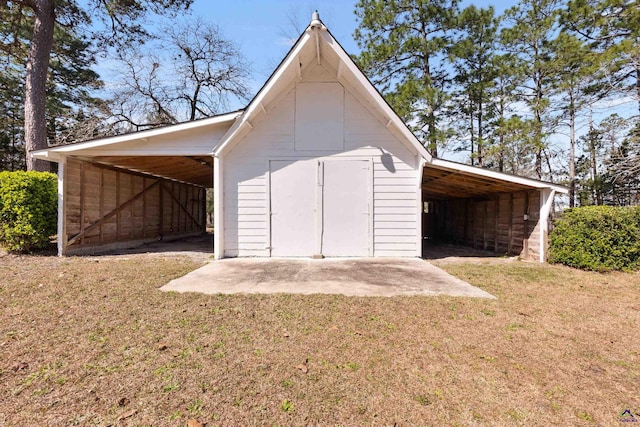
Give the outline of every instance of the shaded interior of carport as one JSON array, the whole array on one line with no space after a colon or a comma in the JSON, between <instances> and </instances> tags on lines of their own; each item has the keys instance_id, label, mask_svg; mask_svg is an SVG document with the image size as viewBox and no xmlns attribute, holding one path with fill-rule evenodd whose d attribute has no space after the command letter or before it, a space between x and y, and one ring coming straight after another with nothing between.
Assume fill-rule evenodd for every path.
<instances>
[{"instance_id":1,"label":"shaded interior of carport","mask_svg":"<svg viewBox=\"0 0 640 427\"><path fill-rule=\"evenodd\" d=\"M524 258L537 259L540 254L540 215L541 197L540 190L526 185L428 165L423 170L422 186L423 208L423 246L445 243L466 246L493 252L502 255L520 256Z\"/></svg>"},{"instance_id":2,"label":"shaded interior of carport","mask_svg":"<svg viewBox=\"0 0 640 427\"><path fill-rule=\"evenodd\" d=\"M96 156L87 157L68 156L60 164L64 179L59 180L59 192L61 196L59 219L64 239L59 239L62 254L89 254L109 250L136 246L148 242L162 240L173 240L204 233L206 229L206 189L213 185L213 159L209 156Z\"/></svg>"}]
</instances>

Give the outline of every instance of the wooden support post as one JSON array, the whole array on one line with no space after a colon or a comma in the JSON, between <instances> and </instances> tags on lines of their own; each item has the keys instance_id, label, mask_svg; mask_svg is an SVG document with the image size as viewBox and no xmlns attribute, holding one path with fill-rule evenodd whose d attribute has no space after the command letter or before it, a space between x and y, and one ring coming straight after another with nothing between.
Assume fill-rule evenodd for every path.
<instances>
[{"instance_id":1,"label":"wooden support post","mask_svg":"<svg viewBox=\"0 0 640 427\"><path fill-rule=\"evenodd\" d=\"M84 162L80 162L80 222L80 233L84 236L85 220L85 181L86 181L85 177ZM84 243L84 237L80 241L80 245Z\"/></svg>"},{"instance_id":2,"label":"wooden support post","mask_svg":"<svg viewBox=\"0 0 640 427\"><path fill-rule=\"evenodd\" d=\"M66 190L66 182L65 178L67 161L66 157L62 157L58 164L58 180L57 184L58 202L57 242L57 248L58 256L65 256L67 245L67 234L66 227L67 223L66 212L66 201L67 197Z\"/></svg>"},{"instance_id":3,"label":"wooden support post","mask_svg":"<svg viewBox=\"0 0 640 427\"><path fill-rule=\"evenodd\" d=\"M525 199L523 221L523 229L524 227L523 236L523 255L522 253L523 258L528 259L529 255L529 193L527 190L524 194Z\"/></svg>"},{"instance_id":4,"label":"wooden support post","mask_svg":"<svg viewBox=\"0 0 640 427\"><path fill-rule=\"evenodd\" d=\"M464 199L464 207L463 236L463 240L465 245L468 245L468 224L469 220L468 211L468 199Z\"/></svg>"},{"instance_id":5,"label":"wooden support post","mask_svg":"<svg viewBox=\"0 0 640 427\"><path fill-rule=\"evenodd\" d=\"M542 189L540 192L540 214L539 218L540 224L540 238L539 261L544 263L547 259L548 245L549 217L551 212L555 191L550 189Z\"/></svg>"},{"instance_id":6,"label":"wooden support post","mask_svg":"<svg viewBox=\"0 0 640 427\"><path fill-rule=\"evenodd\" d=\"M214 191L214 256L216 260L224 257L224 178L222 156L216 155L214 158L214 181L213 185Z\"/></svg>"},{"instance_id":7,"label":"wooden support post","mask_svg":"<svg viewBox=\"0 0 640 427\"><path fill-rule=\"evenodd\" d=\"M498 194L495 198L494 205L495 203L494 212L495 219L494 234L494 252L498 254L499 248L499 226L500 204L500 195Z\"/></svg>"},{"instance_id":8,"label":"wooden support post","mask_svg":"<svg viewBox=\"0 0 640 427\"><path fill-rule=\"evenodd\" d=\"M488 201L484 201L486 202L483 202L484 207L484 211L483 232L483 250L487 251L488 246L487 241L488 213Z\"/></svg>"},{"instance_id":9,"label":"wooden support post","mask_svg":"<svg viewBox=\"0 0 640 427\"><path fill-rule=\"evenodd\" d=\"M133 203L129 205L130 218L129 219L129 238L134 238L135 230L135 214L134 205ZM129 198L132 198L135 193L135 184L134 175L129 175L129 185L130 187Z\"/></svg>"},{"instance_id":10,"label":"wooden support post","mask_svg":"<svg viewBox=\"0 0 640 427\"><path fill-rule=\"evenodd\" d=\"M513 241L512 243L513 237L513 193L509 193L509 207L508 236L508 242L507 253L512 256L513 245Z\"/></svg>"},{"instance_id":11,"label":"wooden support post","mask_svg":"<svg viewBox=\"0 0 640 427\"><path fill-rule=\"evenodd\" d=\"M181 213L182 213L180 209L178 209L177 212L177 232L183 231L182 230L182 222ZM182 185L178 183L178 193L177 200L179 205L181 204L182 196Z\"/></svg>"},{"instance_id":12,"label":"wooden support post","mask_svg":"<svg viewBox=\"0 0 640 427\"><path fill-rule=\"evenodd\" d=\"M170 211L171 216L170 221L170 228L169 230L172 234L174 231L174 204L173 200L171 200ZM169 194L173 194L174 183L172 180L170 190L168 190Z\"/></svg>"},{"instance_id":13,"label":"wooden support post","mask_svg":"<svg viewBox=\"0 0 640 427\"><path fill-rule=\"evenodd\" d=\"M143 206L142 205L143 210L142 219L142 235L143 239L146 238L146 233L147 211L147 200L146 193L145 193L142 200ZM143 177L143 188L146 188L146 177Z\"/></svg>"},{"instance_id":14,"label":"wooden support post","mask_svg":"<svg viewBox=\"0 0 640 427\"><path fill-rule=\"evenodd\" d=\"M105 190L104 181L104 169L100 167L100 182L99 187L100 185L99 204L99 216L101 219L104 215L104 194ZM100 224L99 231L99 242L103 244L104 238L104 229L103 224Z\"/></svg>"},{"instance_id":15,"label":"wooden support post","mask_svg":"<svg viewBox=\"0 0 640 427\"><path fill-rule=\"evenodd\" d=\"M163 197L164 191L164 181L160 181L159 194L159 216L158 235L161 241L163 239L164 231L164 201Z\"/></svg>"},{"instance_id":16,"label":"wooden support post","mask_svg":"<svg viewBox=\"0 0 640 427\"><path fill-rule=\"evenodd\" d=\"M195 193L195 188L191 186L187 188L190 195L187 206L190 211L191 211L192 215L190 222L190 231L194 231L196 227L195 224L195 219L198 214L198 210L194 208L195 203L197 203L197 199Z\"/></svg>"},{"instance_id":17,"label":"wooden support post","mask_svg":"<svg viewBox=\"0 0 640 427\"><path fill-rule=\"evenodd\" d=\"M207 189L203 188L200 192L201 196L201 202L200 200L201 208L201 212L202 224L204 224L204 229L202 230L206 232L207 220L207 211L206 213L207 205Z\"/></svg>"},{"instance_id":18,"label":"wooden support post","mask_svg":"<svg viewBox=\"0 0 640 427\"><path fill-rule=\"evenodd\" d=\"M116 216L116 241L120 240L120 211L118 208L120 207L120 172L116 171L116 209L118 209L117 213Z\"/></svg>"},{"instance_id":19,"label":"wooden support post","mask_svg":"<svg viewBox=\"0 0 640 427\"><path fill-rule=\"evenodd\" d=\"M472 246L473 248L477 248L476 241L476 206L475 201L472 201L471 206L471 213L472 213L471 217L471 221L472 233L471 232L472 238Z\"/></svg>"}]
</instances>

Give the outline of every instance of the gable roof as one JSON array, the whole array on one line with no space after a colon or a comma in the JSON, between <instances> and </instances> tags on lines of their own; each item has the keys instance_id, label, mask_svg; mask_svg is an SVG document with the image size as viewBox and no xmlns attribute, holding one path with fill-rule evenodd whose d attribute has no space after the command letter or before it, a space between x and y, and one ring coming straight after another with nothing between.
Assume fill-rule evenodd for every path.
<instances>
[{"instance_id":1,"label":"gable roof","mask_svg":"<svg viewBox=\"0 0 640 427\"><path fill-rule=\"evenodd\" d=\"M333 53L337 58L338 79L350 77L352 83L358 86L376 109L385 119L387 128L396 132L403 143L407 143L427 161L431 161L432 157L406 124L396 113L352 59L319 19L316 11L311 23L301 35L270 77L229 130L213 150L214 157L220 155L247 131L253 127L251 121L262 114L266 114L265 106L268 100L273 99L289 82L301 79L302 63L317 58L318 63L326 56L328 52Z\"/></svg>"}]
</instances>

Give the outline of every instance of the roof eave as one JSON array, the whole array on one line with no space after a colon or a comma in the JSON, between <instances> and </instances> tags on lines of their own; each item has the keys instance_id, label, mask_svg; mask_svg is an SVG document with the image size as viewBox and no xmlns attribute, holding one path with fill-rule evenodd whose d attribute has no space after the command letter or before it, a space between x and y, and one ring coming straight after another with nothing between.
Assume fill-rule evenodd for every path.
<instances>
[{"instance_id":1,"label":"roof eave","mask_svg":"<svg viewBox=\"0 0 640 427\"><path fill-rule=\"evenodd\" d=\"M430 164L431 166L463 172L503 181L521 185L537 189L550 189L561 194L568 194L569 190L567 187L553 183L512 175L478 167L459 163L441 159L433 158ZM424 165L428 167L430 165Z\"/></svg>"},{"instance_id":2,"label":"roof eave","mask_svg":"<svg viewBox=\"0 0 640 427\"><path fill-rule=\"evenodd\" d=\"M52 147L47 149L37 150L30 153L33 158L52 161L59 161L62 156L78 151L138 140L147 139L149 138L202 127L223 124L235 120L241 114L243 110L237 111L199 120L187 122L136 132L71 144Z\"/></svg>"}]
</instances>

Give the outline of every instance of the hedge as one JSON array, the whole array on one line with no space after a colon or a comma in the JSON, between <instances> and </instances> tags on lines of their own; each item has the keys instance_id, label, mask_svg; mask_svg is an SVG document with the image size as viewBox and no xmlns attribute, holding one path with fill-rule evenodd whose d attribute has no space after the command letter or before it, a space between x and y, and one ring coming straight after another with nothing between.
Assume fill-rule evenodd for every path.
<instances>
[{"instance_id":1,"label":"hedge","mask_svg":"<svg viewBox=\"0 0 640 427\"><path fill-rule=\"evenodd\" d=\"M48 247L52 235L56 234L57 214L57 178L55 174L44 172L6 172L0 172L0 245L10 252L27 252Z\"/></svg>"},{"instance_id":2,"label":"hedge","mask_svg":"<svg viewBox=\"0 0 640 427\"><path fill-rule=\"evenodd\" d=\"M549 262L558 263L577 268L602 272L616 270L630 271L640 269L640 207L589 206L569 209L562 213L556 221L555 226L549 237Z\"/></svg>"}]
</instances>

